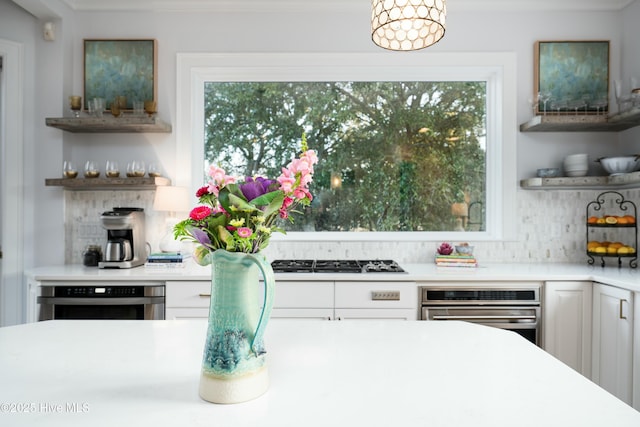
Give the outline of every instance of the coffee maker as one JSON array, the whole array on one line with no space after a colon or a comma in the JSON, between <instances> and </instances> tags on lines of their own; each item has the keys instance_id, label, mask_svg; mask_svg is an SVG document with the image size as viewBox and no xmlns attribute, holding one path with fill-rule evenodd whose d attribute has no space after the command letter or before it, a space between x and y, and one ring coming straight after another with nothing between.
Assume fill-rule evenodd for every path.
<instances>
[{"instance_id":1,"label":"coffee maker","mask_svg":"<svg viewBox=\"0 0 640 427\"><path fill-rule=\"evenodd\" d=\"M139 208L121 207L102 213L100 219L102 227L107 230L107 242L104 254L104 260L98 263L99 268L130 268L142 265L146 262L147 257L145 235L145 220L143 208Z\"/></svg>"}]
</instances>

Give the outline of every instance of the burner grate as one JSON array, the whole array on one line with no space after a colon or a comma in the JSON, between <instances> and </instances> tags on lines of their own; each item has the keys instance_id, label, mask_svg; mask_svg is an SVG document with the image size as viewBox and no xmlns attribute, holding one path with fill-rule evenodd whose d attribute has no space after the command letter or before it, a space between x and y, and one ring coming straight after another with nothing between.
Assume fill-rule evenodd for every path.
<instances>
[{"instance_id":1,"label":"burner grate","mask_svg":"<svg viewBox=\"0 0 640 427\"><path fill-rule=\"evenodd\" d=\"M309 273L313 272L322 273L400 273L405 272L395 261L391 260L276 260L271 263L274 272L279 273L295 272L304 273Z\"/></svg>"}]
</instances>

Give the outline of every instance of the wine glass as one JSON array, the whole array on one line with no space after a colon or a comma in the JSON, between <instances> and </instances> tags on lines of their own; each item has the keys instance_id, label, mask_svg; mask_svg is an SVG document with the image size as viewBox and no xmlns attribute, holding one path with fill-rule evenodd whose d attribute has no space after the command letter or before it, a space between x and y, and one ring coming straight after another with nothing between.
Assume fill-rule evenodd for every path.
<instances>
[{"instance_id":1,"label":"wine glass","mask_svg":"<svg viewBox=\"0 0 640 427\"><path fill-rule=\"evenodd\" d=\"M119 166L117 161L108 160L106 163L105 173L108 178L116 178L120 176Z\"/></svg>"},{"instance_id":2,"label":"wine glass","mask_svg":"<svg viewBox=\"0 0 640 427\"><path fill-rule=\"evenodd\" d=\"M72 161L64 161L63 164L63 177L66 178L76 178L78 174L78 171L75 165Z\"/></svg>"},{"instance_id":3,"label":"wine glass","mask_svg":"<svg viewBox=\"0 0 640 427\"><path fill-rule=\"evenodd\" d=\"M149 177L159 177L161 176L161 172L159 167L157 163L150 163L147 170Z\"/></svg>"},{"instance_id":4,"label":"wine glass","mask_svg":"<svg viewBox=\"0 0 640 427\"><path fill-rule=\"evenodd\" d=\"M143 161L133 161L128 163L127 168L127 177L144 177L145 173L145 165Z\"/></svg>"},{"instance_id":5,"label":"wine glass","mask_svg":"<svg viewBox=\"0 0 640 427\"><path fill-rule=\"evenodd\" d=\"M94 161L88 161L85 163L85 167L84 174L85 178L96 178L99 176L100 172L96 162Z\"/></svg>"},{"instance_id":6,"label":"wine glass","mask_svg":"<svg viewBox=\"0 0 640 427\"><path fill-rule=\"evenodd\" d=\"M547 92L539 92L538 97L538 98L543 104L543 115L546 115L547 109L547 104L551 99L551 93Z\"/></svg>"}]
</instances>

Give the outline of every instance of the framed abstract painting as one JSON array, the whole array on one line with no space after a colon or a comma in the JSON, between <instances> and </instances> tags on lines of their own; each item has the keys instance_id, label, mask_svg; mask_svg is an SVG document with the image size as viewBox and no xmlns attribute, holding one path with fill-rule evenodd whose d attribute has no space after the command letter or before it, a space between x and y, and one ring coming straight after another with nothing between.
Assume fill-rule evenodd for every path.
<instances>
[{"instance_id":1,"label":"framed abstract painting","mask_svg":"<svg viewBox=\"0 0 640 427\"><path fill-rule=\"evenodd\" d=\"M88 102L96 98L101 98L105 100L105 107L109 108L110 103L117 97L126 97L126 109L132 109L134 101L157 101L157 42L153 39L118 40L100 39L84 39L84 96L85 108L88 108Z\"/></svg>"},{"instance_id":2,"label":"framed abstract painting","mask_svg":"<svg viewBox=\"0 0 640 427\"><path fill-rule=\"evenodd\" d=\"M534 107L536 114L606 114L608 110L609 90L609 41L539 41L535 43L534 72L534 84L535 103Z\"/></svg>"}]
</instances>

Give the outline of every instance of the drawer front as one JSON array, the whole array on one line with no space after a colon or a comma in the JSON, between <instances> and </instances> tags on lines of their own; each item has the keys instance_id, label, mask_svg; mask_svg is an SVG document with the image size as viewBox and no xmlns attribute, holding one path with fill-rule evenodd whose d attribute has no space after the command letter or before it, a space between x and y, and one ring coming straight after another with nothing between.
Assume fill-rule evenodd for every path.
<instances>
[{"instance_id":1,"label":"drawer front","mask_svg":"<svg viewBox=\"0 0 640 427\"><path fill-rule=\"evenodd\" d=\"M335 282L335 305L336 309L341 308L407 308L417 310L418 304L418 290L415 282Z\"/></svg>"},{"instance_id":2,"label":"drawer front","mask_svg":"<svg viewBox=\"0 0 640 427\"><path fill-rule=\"evenodd\" d=\"M289 282L277 281L274 300L274 308L328 308L333 309L334 305L334 287L333 282Z\"/></svg>"},{"instance_id":3,"label":"drawer front","mask_svg":"<svg viewBox=\"0 0 640 427\"><path fill-rule=\"evenodd\" d=\"M333 309L334 297L333 282L277 282L275 291L274 308L328 308ZM200 281L172 281L166 283L166 308L190 307L205 308L209 307L211 286L210 282Z\"/></svg>"},{"instance_id":4,"label":"drawer front","mask_svg":"<svg viewBox=\"0 0 640 427\"><path fill-rule=\"evenodd\" d=\"M210 299L211 283L208 281L168 281L166 284L166 308L192 307L201 308L208 308Z\"/></svg>"}]
</instances>

